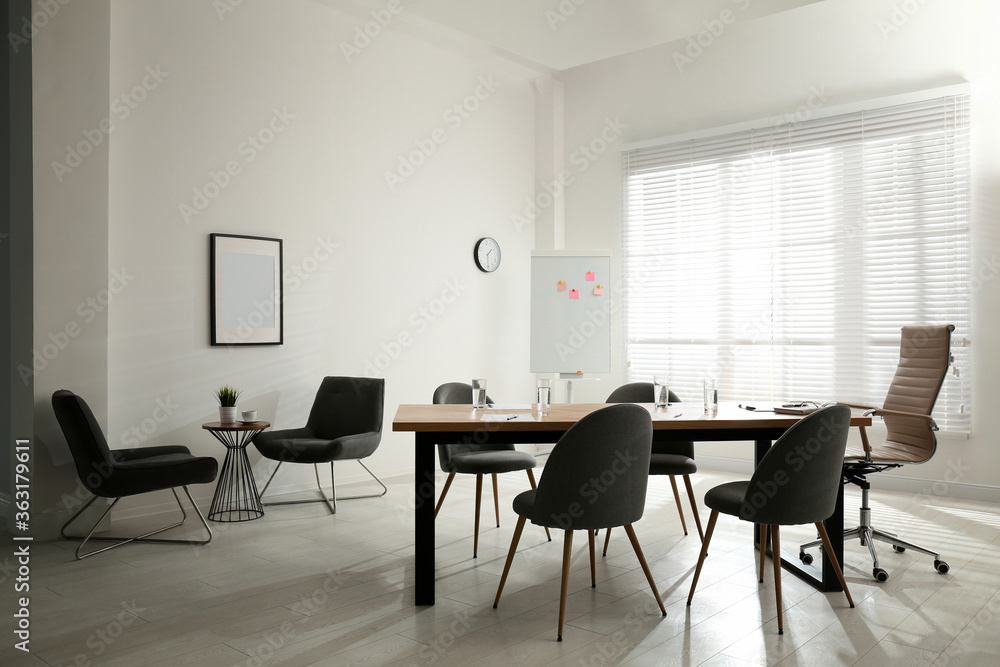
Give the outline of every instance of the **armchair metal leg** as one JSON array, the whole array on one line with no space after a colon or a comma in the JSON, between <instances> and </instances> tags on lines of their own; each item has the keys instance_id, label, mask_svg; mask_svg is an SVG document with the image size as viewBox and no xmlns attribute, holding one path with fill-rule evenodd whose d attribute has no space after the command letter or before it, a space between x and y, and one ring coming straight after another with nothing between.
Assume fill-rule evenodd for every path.
<instances>
[{"instance_id":1,"label":"armchair metal leg","mask_svg":"<svg viewBox=\"0 0 1000 667\"><path fill-rule=\"evenodd\" d=\"M96 501L99 496L95 496L70 518L61 528L61 534L64 539L73 540L83 540L75 552L76 559L80 560L132 542L141 542L175 544L207 544L212 540L213 534L202 513L193 500L188 489L184 485L184 492L208 534L208 538L203 540L191 540L156 538L149 537L182 525L186 522L187 515L175 488L171 489L183 516L179 522L133 537L97 536L93 535L97 528L117 504L121 498L116 498L92 527L86 536L67 535L66 529L88 508ZM87 542L92 541L111 541L116 543L111 545L85 553L82 552Z\"/></svg>"},{"instance_id":2,"label":"armchair metal leg","mask_svg":"<svg viewBox=\"0 0 1000 667\"><path fill-rule=\"evenodd\" d=\"M382 493L367 494L337 497L334 467L334 462L330 461L331 479L331 496L327 497L321 483L318 472L318 464L314 464L314 471L320 498L298 500L262 502L263 506L271 506L325 502L332 514L336 514L336 501L343 500L382 497L387 493L387 488L381 481L360 459L355 459L382 488ZM261 499L283 463L280 461L268 479L260 493Z\"/></svg>"}]
</instances>

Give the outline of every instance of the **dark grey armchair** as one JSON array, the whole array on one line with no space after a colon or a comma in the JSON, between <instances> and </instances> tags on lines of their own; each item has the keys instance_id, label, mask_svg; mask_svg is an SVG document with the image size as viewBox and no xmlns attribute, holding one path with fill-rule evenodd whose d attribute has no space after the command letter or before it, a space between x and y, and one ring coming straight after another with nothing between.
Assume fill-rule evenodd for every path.
<instances>
[{"instance_id":1,"label":"dark grey armchair","mask_svg":"<svg viewBox=\"0 0 1000 667\"><path fill-rule=\"evenodd\" d=\"M212 457L195 457L186 446L171 445L129 449L110 450L103 433L87 403L69 390L57 390L52 397L53 410L71 451L81 482L94 496L61 527L61 534L65 539L82 540L75 554L78 560L133 542L148 542L178 544L206 544L212 540L212 531L191 496L187 484L210 483L216 479L219 463ZM179 522L133 537L92 536L96 529L123 497L158 491L171 489L183 515ZM151 536L185 524L187 515L177 493L177 487L181 487L208 534L205 540L189 540L157 538ZM65 530L100 497L115 499L85 536L68 535ZM83 549L90 540L115 542L108 546L85 553Z\"/></svg>"},{"instance_id":2,"label":"dark grey armchair","mask_svg":"<svg viewBox=\"0 0 1000 667\"><path fill-rule=\"evenodd\" d=\"M783 634L779 525L814 524L841 585L852 609L854 604L823 522L834 513L841 480L841 472L852 411L845 405L834 405L811 413L787 430L771 447L757 466L750 480L726 483L713 488L705 495L705 504L712 509L701 551L692 582L687 604L691 603L719 514L724 513L761 525L759 581L763 582L767 530L770 532L776 594L778 634Z\"/></svg>"},{"instance_id":3,"label":"dark grey armchair","mask_svg":"<svg viewBox=\"0 0 1000 667\"><path fill-rule=\"evenodd\" d=\"M384 379L330 376L322 381L305 427L260 433L252 441L261 455L279 462L261 492L262 497L283 463L313 464L320 498L300 500L274 501L263 505L278 505L325 502L332 514L336 514L336 500L378 497L385 495L387 488L361 460L373 454L380 443L383 424ZM334 470L335 461L353 460L357 461L382 488L382 493L337 497ZM327 497L321 485L318 469L320 463L330 463L332 495Z\"/></svg>"},{"instance_id":4,"label":"dark grey armchair","mask_svg":"<svg viewBox=\"0 0 1000 667\"><path fill-rule=\"evenodd\" d=\"M641 518L644 511L652 436L652 423L649 413L644 408L634 405L615 405L593 412L577 422L559 439L549 456L536 490L525 491L514 498L513 509L519 516L494 602L494 609L498 605L525 522L529 520L534 524L564 530L564 541L557 641L562 641L573 531L585 530L589 540L592 587L597 585L594 552L595 530L623 525L662 613L667 614L634 531L632 524ZM596 479L602 480L602 486L593 485ZM613 483L606 482L613 475Z\"/></svg>"}]
</instances>

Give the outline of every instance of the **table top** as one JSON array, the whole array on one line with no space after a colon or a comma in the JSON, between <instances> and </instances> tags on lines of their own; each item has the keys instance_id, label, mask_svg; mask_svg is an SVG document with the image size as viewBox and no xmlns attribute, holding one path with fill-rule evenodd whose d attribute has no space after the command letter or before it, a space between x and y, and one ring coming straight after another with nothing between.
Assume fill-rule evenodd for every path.
<instances>
[{"instance_id":1,"label":"table top","mask_svg":"<svg viewBox=\"0 0 1000 667\"><path fill-rule=\"evenodd\" d=\"M454 432L467 431L488 423L491 430L514 431L564 431L588 414L612 404L596 403L555 404L551 405L551 415L539 416L531 409L474 409L468 404L399 404L393 423L393 431L406 432ZM730 429L789 428L803 416L760 411L749 411L738 407L736 403L720 403L718 415L714 417L704 416L702 403L672 403L665 409L656 410L652 403L638 404L650 412L654 430L699 430L714 431ZM523 414L532 416L533 420L482 422L482 416L488 414ZM853 414L850 426L871 426L871 417Z\"/></svg>"},{"instance_id":2,"label":"table top","mask_svg":"<svg viewBox=\"0 0 1000 667\"><path fill-rule=\"evenodd\" d=\"M252 422L237 422L225 423L216 421L203 424L202 428L206 430L223 431L241 431L262 430L270 427L270 422L259 420Z\"/></svg>"}]
</instances>

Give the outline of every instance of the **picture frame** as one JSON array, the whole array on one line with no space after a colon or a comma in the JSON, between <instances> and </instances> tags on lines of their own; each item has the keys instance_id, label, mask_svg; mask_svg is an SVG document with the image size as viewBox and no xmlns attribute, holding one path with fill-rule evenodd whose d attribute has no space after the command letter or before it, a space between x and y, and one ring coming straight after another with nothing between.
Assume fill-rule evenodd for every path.
<instances>
[{"instance_id":1,"label":"picture frame","mask_svg":"<svg viewBox=\"0 0 1000 667\"><path fill-rule=\"evenodd\" d=\"M283 345L283 239L252 236L212 233L210 237L210 298L211 346L256 345Z\"/></svg>"}]
</instances>

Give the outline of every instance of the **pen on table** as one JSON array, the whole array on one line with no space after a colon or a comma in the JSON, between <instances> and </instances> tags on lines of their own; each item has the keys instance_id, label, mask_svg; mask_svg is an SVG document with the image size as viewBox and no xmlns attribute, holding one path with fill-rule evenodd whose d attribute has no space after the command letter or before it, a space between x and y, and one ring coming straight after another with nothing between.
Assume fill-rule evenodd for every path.
<instances>
[{"instance_id":1,"label":"pen on table","mask_svg":"<svg viewBox=\"0 0 1000 667\"><path fill-rule=\"evenodd\" d=\"M684 415L681 413L679 413L675 415L674 414L673 418L678 418Z\"/></svg>"},{"instance_id":2,"label":"pen on table","mask_svg":"<svg viewBox=\"0 0 1000 667\"><path fill-rule=\"evenodd\" d=\"M513 420L515 420L517 417L517 415L513 415L507 418L508 421Z\"/></svg>"}]
</instances>

